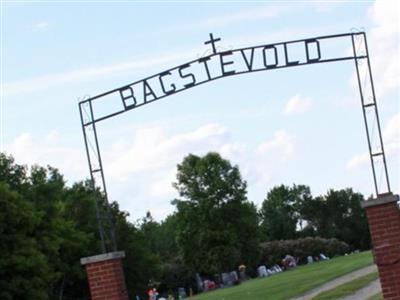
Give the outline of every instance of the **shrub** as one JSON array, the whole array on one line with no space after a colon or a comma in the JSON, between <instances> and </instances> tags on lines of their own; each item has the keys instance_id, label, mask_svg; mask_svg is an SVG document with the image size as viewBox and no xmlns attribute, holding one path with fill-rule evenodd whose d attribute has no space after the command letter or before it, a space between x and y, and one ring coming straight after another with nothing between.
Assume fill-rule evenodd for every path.
<instances>
[{"instance_id":1,"label":"shrub","mask_svg":"<svg viewBox=\"0 0 400 300\"><path fill-rule=\"evenodd\" d=\"M326 239L318 237L309 237L295 240L281 240L262 243L260 246L261 250L261 257L260 264L265 264L270 266L280 262L287 254L289 254L299 259L299 263L307 263L307 256L318 256L322 253L329 257L332 257L344 254L349 251L349 245L346 243L338 240L334 238L330 239Z\"/></svg>"}]
</instances>

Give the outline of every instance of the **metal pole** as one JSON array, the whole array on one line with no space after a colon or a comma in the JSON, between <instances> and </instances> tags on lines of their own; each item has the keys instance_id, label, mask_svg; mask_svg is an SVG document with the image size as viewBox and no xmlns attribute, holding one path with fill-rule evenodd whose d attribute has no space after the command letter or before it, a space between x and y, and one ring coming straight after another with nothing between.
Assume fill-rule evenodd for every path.
<instances>
[{"instance_id":1,"label":"metal pole","mask_svg":"<svg viewBox=\"0 0 400 300\"><path fill-rule=\"evenodd\" d=\"M369 130L367 121L364 103L364 99L359 69L357 56L355 43L354 38L354 34L351 35L352 40L353 52L355 65L356 67L357 78L359 89L361 102L362 106L364 122L366 131L368 145L369 151L370 160L372 168L374 183L376 195L378 195L378 189L375 170L372 153L371 147L371 143L369 134Z\"/></svg>"},{"instance_id":2,"label":"metal pole","mask_svg":"<svg viewBox=\"0 0 400 300\"><path fill-rule=\"evenodd\" d=\"M389 178L386 160L386 156L385 154L383 140L381 130L380 121L378 112L378 108L376 100L375 90L373 80L370 62L369 55L367 40L365 32L363 32L363 34L365 46L366 51L368 68L371 85L372 93L375 105L375 113L377 122L378 134L379 132L380 145L383 159L385 174L386 179L387 189L390 194L391 191Z\"/></svg>"},{"instance_id":3,"label":"metal pole","mask_svg":"<svg viewBox=\"0 0 400 300\"><path fill-rule=\"evenodd\" d=\"M84 119L83 115L82 106L86 103L80 103L79 106L80 115L82 127L84 138L86 152L91 178L91 187L94 194L95 192L95 181L92 170L92 164L90 156L88 144L87 140L86 127L84 124ZM104 232L101 219L100 216L98 204L97 199L95 199L95 207L96 217L98 225L99 234L101 242L101 251L106 254L106 249L104 236Z\"/></svg>"},{"instance_id":4,"label":"metal pole","mask_svg":"<svg viewBox=\"0 0 400 300\"><path fill-rule=\"evenodd\" d=\"M108 196L106 187L105 178L103 170L101 157L98 140L97 136L96 123L94 122L93 121L92 126L94 135L96 151L99 167L98 171L100 172L101 176L102 183L104 196L106 201L105 205L106 207L106 218L108 218L111 243L112 250L116 252L117 249L114 230L114 225L111 217L111 213L109 205ZM93 112L92 101L89 101L90 115L91 119L94 120L94 114ZM93 170L90 171L93 173Z\"/></svg>"}]
</instances>

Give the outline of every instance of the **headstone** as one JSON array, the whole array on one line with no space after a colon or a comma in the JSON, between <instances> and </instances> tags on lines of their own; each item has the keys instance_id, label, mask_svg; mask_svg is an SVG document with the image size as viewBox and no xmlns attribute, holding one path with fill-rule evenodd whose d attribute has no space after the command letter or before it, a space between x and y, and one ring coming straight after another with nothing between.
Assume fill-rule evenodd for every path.
<instances>
[{"instance_id":1,"label":"headstone","mask_svg":"<svg viewBox=\"0 0 400 300\"><path fill-rule=\"evenodd\" d=\"M204 280L203 284L204 288L204 292L206 292L210 289L208 288L209 286L209 280Z\"/></svg>"},{"instance_id":2,"label":"headstone","mask_svg":"<svg viewBox=\"0 0 400 300\"><path fill-rule=\"evenodd\" d=\"M307 263L310 264L314 262L313 258L311 257L313 256L308 256L307 259Z\"/></svg>"},{"instance_id":3,"label":"headstone","mask_svg":"<svg viewBox=\"0 0 400 300\"><path fill-rule=\"evenodd\" d=\"M214 274L214 281L217 286L221 286L222 283L221 276L220 274Z\"/></svg>"},{"instance_id":4,"label":"headstone","mask_svg":"<svg viewBox=\"0 0 400 300\"><path fill-rule=\"evenodd\" d=\"M200 275L198 274L200 273L196 273L195 277L197 286L197 289L198 293L204 292L203 291L204 289L202 280Z\"/></svg>"},{"instance_id":5,"label":"headstone","mask_svg":"<svg viewBox=\"0 0 400 300\"><path fill-rule=\"evenodd\" d=\"M229 287L233 285L232 279L231 278L230 273L222 273L222 280L223 284L226 288L227 285Z\"/></svg>"},{"instance_id":6,"label":"headstone","mask_svg":"<svg viewBox=\"0 0 400 300\"><path fill-rule=\"evenodd\" d=\"M239 274L240 281L244 281L247 280L247 276L245 271L240 271Z\"/></svg>"},{"instance_id":7,"label":"headstone","mask_svg":"<svg viewBox=\"0 0 400 300\"><path fill-rule=\"evenodd\" d=\"M328 256L327 258L323 253L320 253L320 259L323 260L329 260Z\"/></svg>"},{"instance_id":8,"label":"headstone","mask_svg":"<svg viewBox=\"0 0 400 300\"><path fill-rule=\"evenodd\" d=\"M178 289L178 295L179 299L185 299L187 296L185 289L186 288L181 287L179 288Z\"/></svg>"},{"instance_id":9,"label":"headstone","mask_svg":"<svg viewBox=\"0 0 400 300\"><path fill-rule=\"evenodd\" d=\"M282 272L282 268L278 265L274 265L272 268L273 272L276 273Z\"/></svg>"},{"instance_id":10,"label":"headstone","mask_svg":"<svg viewBox=\"0 0 400 300\"><path fill-rule=\"evenodd\" d=\"M235 271L233 271L229 273L232 281L234 283L232 284L237 284L239 282L239 278L237 272Z\"/></svg>"},{"instance_id":11,"label":"headstone","mask_svg":"<svg viewBox=\"0 0 400 300\"><path fill-rule=\"evenodd\" d=\"M259 277L267 277L268 275L267 269L266 266L262 265L263 266L259 266L257 270Z\"/></svg>"}]
</instances>

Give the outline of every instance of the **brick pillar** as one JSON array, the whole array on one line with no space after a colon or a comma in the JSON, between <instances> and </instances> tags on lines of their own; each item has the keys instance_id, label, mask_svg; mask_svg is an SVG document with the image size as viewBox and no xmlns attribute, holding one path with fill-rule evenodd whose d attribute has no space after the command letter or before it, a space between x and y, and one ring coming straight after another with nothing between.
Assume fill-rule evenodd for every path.
<instances>
[{"instance_id":1,"label":"brick pillar","mask_svg":"<svg viewBox=\"0 0 400 300\"><path fill-rule=\"evenodd\" d=\"M92 300L129 300L125 282L124 274L122 264L122 258L125 257L124 252L112 252L108 253L84 258L81 259L81 264L85 266Z\"/></svg>"},{"instance_id":2,"label":"brick pillar","mask_svg":"<svg viewBox=\"0 0 400 300\"><path fill-rule=\"evenodd\" d=\"M398 205L399 196L388 193L366 201L362 205L366 210L371 236L373 248L374 260L377 265L384 298L386 300L400 299L400 213Z\"/></svg>"}]
</instances>

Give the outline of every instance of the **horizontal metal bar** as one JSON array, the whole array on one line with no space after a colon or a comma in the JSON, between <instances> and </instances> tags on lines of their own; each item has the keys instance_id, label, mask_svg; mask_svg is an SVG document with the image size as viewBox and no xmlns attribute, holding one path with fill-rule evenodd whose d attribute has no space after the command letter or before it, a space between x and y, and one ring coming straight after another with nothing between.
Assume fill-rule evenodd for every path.
<instances>
[{"instance_id":1,"label":"horizontal metal bar","mask_svg":"<svg viewBox=\"0 0 400 300\"><path fill-rule=\"evenodd\" d=\"M354 56L349 56L347 57L328 59L310 62L295 64L297 65L289 65L279 66L272 68L264 68L248 71L249 70L244 71L240 71L233 74L223 76L219 76L199 82L192 86L178 90L172 94L166 94L155 99L140 103L130 108L124 109L118 111L102 117L93 120L84 124L84 126L88 126L93 124L107 119L123 113L130 110L138 108L142 106L156 101L178 93L192 88L203 84L209 82L222 78L238 75L249 73L264 71L268 71L278 69L307 65L334 62L343 61L354 60ZM364 58L367 56L358 56ZM147 80L148 78L139 81ZM119 89L115 91L113 92L119 91ZM91 99L87 101L92 101ZM134 84L138 82L132 83Z\"/></svg>"},{"instance_id":2,"label":"horizontal metal bar","mask_svg":"<svg viewBox=\"0 0 400 300\"><path fill-rule=\"evenodd\" d=\"M373 106L376 106L376 104L374 101L373 103L365 104L363 104L364 109L365 108Z\"/></svg>"},{"instance_id":3,"label":"horizontal metal bar","mask_svg":"<svg viewBox=\"0 0 400 300\"><path fill-rule=\"evenodd\" d=\"M385 154L382 152L378 152L380 153L371 153L372 158L373 157L378 156Z\"/></svg>"}]
</instances>

